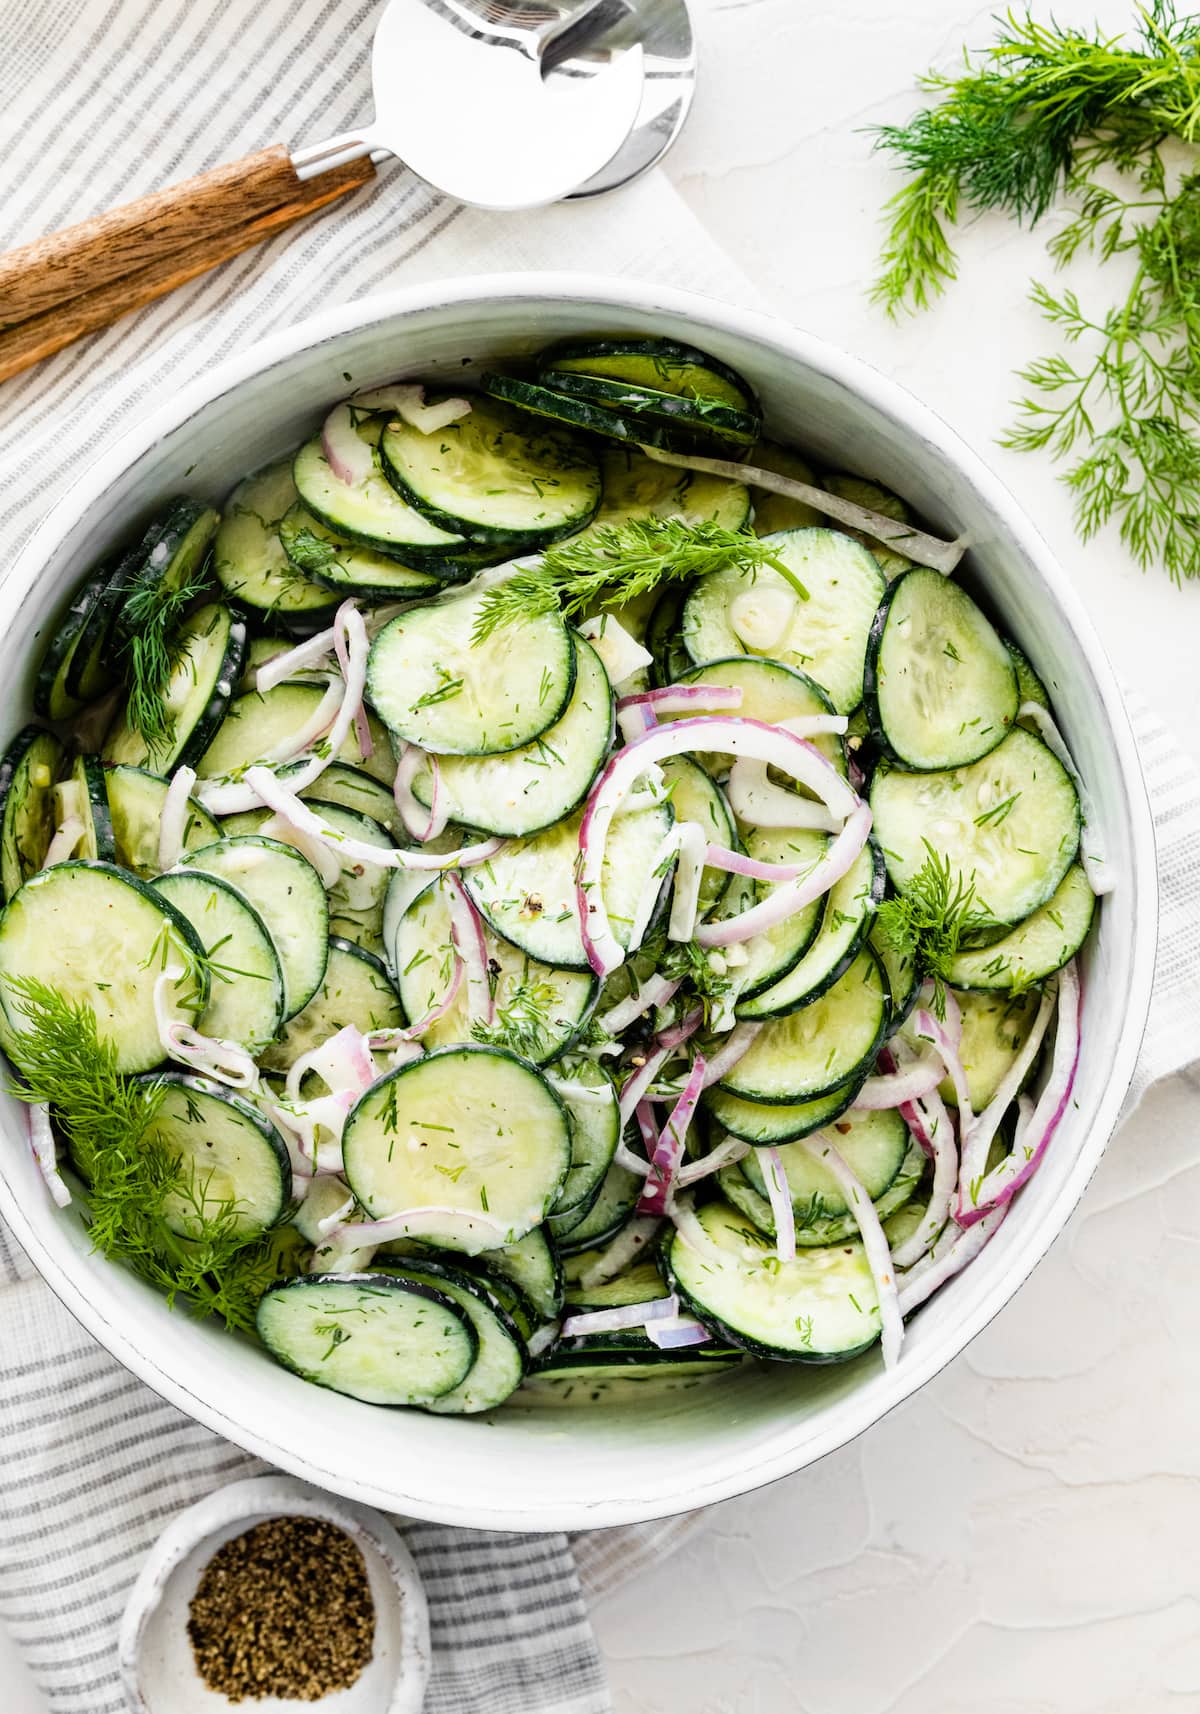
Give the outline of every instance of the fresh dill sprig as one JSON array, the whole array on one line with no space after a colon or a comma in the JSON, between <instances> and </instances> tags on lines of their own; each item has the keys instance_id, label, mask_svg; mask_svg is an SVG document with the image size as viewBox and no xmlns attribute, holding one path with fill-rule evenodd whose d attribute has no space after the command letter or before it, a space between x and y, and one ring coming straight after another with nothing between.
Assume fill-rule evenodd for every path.
<instances>
[{"instance_id":1,"label":"fresh dill sprig","mask_svg":"<svg viewBox=\"0 0 1200 1714\"><path fill-rule=\"evenodd\" d=\"M173 742L175 722L165 700L170 679L181 657L179 634L180 624L194 600L206 587L206 579L200 575L172 588L165 580L147 582L131 590L124 603L121 622L126 639L123 652L128 685L126 720L141 736L151 752L166 750Z\"/></svg>"},{"instance_id":2,"label":"fresh dill sprig","mask_svg":"<svg viewBox=\"0 0 1200 1714\"><path fill-rule=\"evenodd\" d=\"M903 893L881 903L876 914L877 929L897 954L914 964L918 977L934 983L934 1010L940 1018L945 1016L945 984L953 961L966 937L995 927L992 917L977 895L974 875L968 880L952 869L948 858L940 858L926 840L926 859Z\"/></svg>"},{"instance_id":3,"label":"fresh dill sprig","mask_svg":"<svg viewBox=\"0 0 1200 1714\"><path fill-rule=\"evenodd\" d=\"M488 1045L506 1047L527 1058L536 1058L546 1049L552 1024L552 1012L559 996L551 984L538 979L527 971L515 985L504 1004L497 1005L494 1024L489 1025L478 1019L472 1026L473 1040Z\"/></svg>"},{"instance_id":4,"label":"fresh dill sprig","mask_svg":"<svg viewBox=\"0 0 1200 1714\"><path fill-rule=\"evenodd\" d=\"M122 1263L173 1300L185 1296L199 1315L218 1315L228 1327L252 1330L258 1301L279 1270L276 1233L247 1237L239 1233L233 1204L214 1205L194 1172L189 1173L153 1130L166 1086L156 1078L131 1078L117 1071L115 1045L99 1036L93 1010L84 1002L72 1002L39 980L23 979L9 984L28 1026L14 1036L9 1052L19 1075L11 1091L22 1100L50 1105L76 1169L85 1181L88 1230L95 1251ZM185 1234L174 1233L165 1221L169 1207Z\"/></svg>"},{"instance_id":5,"label":"fresh dill sprig","mask_svg":"<svg viewBox=\"0 0 1200 1714\"><path fill-rule=\"evenodd\" d=\"M1176 581L1200 575L1200 166L1200 13L1180 17L1172 0L1154 0L1136 8L1141 30L1135 43L1008 14L995 41L953 74L931 73L921 85L936 101L903 126L881 127L876 144L896 156L911 177L888 204L883 266L873 294L890 311L925 308L956 276L950 228L966 211L999 210L1026 224L1037 222L1061 194L1074 206L1074 218L1050 241L1049 252L1059 266L1088 250L1104 260L1126 253L1135 268L1128 292L1114 307L1090 313L1072 292L1033 285L1032 301L1080 355L1055 354L1035 360L1019 372L1026 389L1006 445L1066 459L1082 450L1063 475L1075 499L1077 525L1085 541L1112 520L1138 564L1161 564Z\"/></svg>"},{"instance_id":6,"label":"fresh dill sprig","mask_svg":"<svg viewBox=\"0 0 1200 1714\"><path fill-rule=\"evenodd\" d=\"M560 611L567 620L578 617L598 607L621 607L667 583L685 583L733 565L752 571L770 565L807 601L808 591L765 541L746 532L729 530L713 522L689 523L677 518L646 518L595 527L575 538L550 547L539 560L489 590L482 596L471 641L481 643L502 627Z\"/></svg>"}]
</instances>

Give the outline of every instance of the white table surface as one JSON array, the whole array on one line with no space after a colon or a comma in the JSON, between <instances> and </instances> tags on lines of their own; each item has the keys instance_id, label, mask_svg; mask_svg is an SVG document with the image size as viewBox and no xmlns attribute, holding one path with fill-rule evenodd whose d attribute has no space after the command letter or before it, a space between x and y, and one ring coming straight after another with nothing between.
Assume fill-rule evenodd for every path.
<instances>
[{"instance_id":1,"label":"white table surface","mask_svg":"<svg viewBox=\"0 0 1200 1714\"><path fill-rule=\"evenodd\" d=\"M1115 1140L1069 1229L1011 1306L940 1378L856 1443L804 1474L713 1510L705 1535L682 1555L597 1606L596 1621L620 1714L1160 1714L1200 1708L1196 1549L1200 1520L1200 1340L1200 1081L1180 1077L1154 1091ZM781 314L868 358L934 405L1021 496L1081 590L1122 677L1150 699L1200 758L1195 708L1200 589L1175 590L1163 575L1139 573L1112 540L1078 546L1066 497L1043 459L1003 452L994 443L1007 420L1011 369L1051 343L1024 298L1029 278L1048 274L1040 236L984 219L963 240L960 284L934 313L896 327L866 302L890 172L859 127L906 119L917 104L911 76L933 62L948 67L964 41L987 41L992 8L950 0L699 0L705 71L692 122L667 166L678 190ZM1055 0L1062 22L1123 27L1130 5ZM1102 289L1094 268L1076 272L1080 291Z\"/></svg>"},{"instance_id":2,"label":"white table surface","mask_svg":"<svg viewBox=\"0 0 1200 1714\"><path fill-rule=\"evenodd\" d=\"M596 1608L618 1714L1165 1714L1200 1707L1196 1548L1200 1532L1200 1340L1200 1082L1184 1076L1154 1091L1114 1143L1070 1228L1012 1305L938 1380L859 1441L805 1474L714 1510L705 1533L690 1549ZM1194 719L1200 590L1175 591L1163 576L1139 574L1112 540L1078 546L1066 498L1045 461L1000 451L1013 367L1049 344L1024 295L1030 276L1047 274L1040 237L985 219L964 239L960 285L935 312L897 328L865 301L890 174L860 128L906 117L916 104L911 75L933 62L948 65L964 41L988 39L990 8L949 0L695 0L705 61L695 113L666 170L687 201L780 313L865 356L931 402L1016 490L1089 600L1095 621L1124 679L1144 692L1200 760L1200 727ZM1057 0L1062 22L1123 26L1128 5ZM24 1696L0 1632L0 1702L5 1714L39 1714L41 1702Z\"/></svg>"}]
</instances>

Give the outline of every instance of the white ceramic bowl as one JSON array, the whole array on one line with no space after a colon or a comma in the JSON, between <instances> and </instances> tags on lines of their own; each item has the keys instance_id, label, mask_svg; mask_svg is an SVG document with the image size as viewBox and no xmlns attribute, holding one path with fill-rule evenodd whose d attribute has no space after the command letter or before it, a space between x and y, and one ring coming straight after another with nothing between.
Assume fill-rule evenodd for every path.
<instances>
[{"instance_id":1,"label":"white ceramic bowl","mask_svg":"<svg viewBox=\"0 0 1200 1714\"><path fill-rule=\"evenodd\" d=\"M1014 498L940 420L880 373L785 324L678 291L586 276L490 277L380 297L323 314L220 365L125 432L53 510L0 589L0 681L11 687L3 739L23 721L38 640L95 557L173 491L220 497L236 479L312 431L331 399L400 374L468 378L464 365L527 354L554 338L612 329L678 337L709 349L747 375L761 394L772 433L809 448L823 461L882 480L949 536L966 528L975 544L964 577L981 590L1046 682L1078 763L1090 786L1117 889L1106 902L1087 957L1083 1045L1074 1103L1040 1171L987 1251L912 1321L899 1367L885 1374L877 1354L828 1370L769 1364L659 1403L572 1411L506 1407L484 1422L370 1408L298 1381L254 1346L176 1312L123 1271L91 1257L79 1219L53 1209L36 1174L16 1105L4 1098L0 1209L64 1304L129 1368L182 1409L263 1458L343 1495L418 1517L498 1530L603 1527L665 1515L731 1496L797 1470L856 1436L945 1366L1011 1297L1063 1227L1102 1155L1133 1071L1148 1008L1156 941L1157 891L1152 826L1129 723L1087 613Z\"/></svg>"}]
</instances>

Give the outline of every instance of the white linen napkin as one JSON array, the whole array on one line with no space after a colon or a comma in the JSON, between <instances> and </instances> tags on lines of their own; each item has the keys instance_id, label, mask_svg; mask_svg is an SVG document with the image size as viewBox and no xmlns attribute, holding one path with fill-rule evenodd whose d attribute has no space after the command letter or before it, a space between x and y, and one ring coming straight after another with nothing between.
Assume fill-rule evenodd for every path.
<instances>
[{"instance_id":1,"label":"white linen napkin","mask_svg":"<svg viewBox=\"0 0 1200 1714\"><path fill-rule=\"evenodd\" d=\"M458 210L390 164L370 189L2 388L0 438L6 559L86 463L142 412L213 363L313 311L398 284L510 269L582 267L671 282L754 306L757 293L710 240L661 176L652 176L614 198L509 217ZM8 187L0 217L1 249L277 139L292 144L346 129L368 109L367 53L378 0L144 0L0 0L0 154ZM56 1714L117 1714L122 1707L115 1662L116 1621L143 1554L168 1517L215 1486L259 1468L253 1459L178 1413L115 1363L59 1306L7 1234L0 1232L0 1611ZM601 1714L610 1707L584 1597L611 1589L675 1547L699 1524L695 1517L589 1535L504 1536L404 1525L431 1594L435 1664L429 1714ZM1200 1035L1200 778L1147 709L1133 709L1154 801L1164 899L1164 927L1151 1023L1132 1096L1192 1058Z\"/></svg>"}]
</instances>

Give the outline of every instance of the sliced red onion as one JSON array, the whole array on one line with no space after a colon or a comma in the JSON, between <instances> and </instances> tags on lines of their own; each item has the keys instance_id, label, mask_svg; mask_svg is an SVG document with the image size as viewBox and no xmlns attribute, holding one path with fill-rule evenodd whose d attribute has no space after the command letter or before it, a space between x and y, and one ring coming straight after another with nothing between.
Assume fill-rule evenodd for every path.
<instances>
[{"instance_id":1,"label":"sliced red onion","mask_svg":"<svg viewBox=\"0 0 1200 1714\"><path fill-rule=\"evenodd\" d=\"M831 833L837 831L840 819L824 804L786 790L769 779L765 760L742 759L734 762L725 789L730 805L739 820L760 828L806 828Z\"/></svg>"},{"instance_id":2,"label":"sliced red onion","mask_svg":"<svg viewBox=\"0 0 1200 1714\"><path fill-rule=\"evenodd\" d=\"M953 1031L937 1019L932 1012L922 1007L916 1012L914 1020L915 1033L935 1046L953 1083L958 1107L960 1127L964 1134L968 1133L974 1121L966 1072ZM951 1018L950 1005L954 1004L954 1016L958 1021L957 1037L961 1040L961 1016L952 996L947 993L947 1018Z\"/></svg>"},{"instance_id":3,"label":"sliced red onion","mask_svg":"<svg viewBox=\"0 0 1200 1714\"><path fill-rule=\"evenodd\" d=\"M681 1094L656 1142L647 1179L635 1209L638 1214L665 1215L674 1179L683 1156L687 1136L704 1083L706 1064L703 1054L697 1053Z\"/></svg>"},{"instance_id":4,"label":"sliced red onion","mask_svg":"<svg viewBox=\"0 0 1200 1714\"><path fill-rule=\"evenodd\" d=\"M316 1049L303 1056L334 1093L348 1090L356 1095L365 1091L376 1079L377 1073L366 1038L355 1025L347 1025L331 1036Z\"/></svg>"},{"instance_id":5,"label":"sliced red onion","mask_svg":"<svg viewBox=\"0 0 1200 1714\"><path fill-rule=\"evenodd\" d=\"M619 751L609 761L589 796L580 833L581 861L576 893L588 962L598 975L606 975L620 966L626 956L613 934L602 894L603 865L608 833L614 814L648 764L691 751L721 751L768 762L799 781L819 796L833 815L853 818L857 809L867 817L863 840L870 825L870 811L859 802L836 770L811 745L793 735L759 721L730 716L707 715L654 728ZM742 937L735 930L740 919L733 919L733 931L726 940L707 944L727 944ZM731 925L706 925L701 933L717 933Z\"/></svg>"},{"instance_id":6,"label":"sliced red onion","mask_svg":"<svg viewBox=\"0 0 1200 1714\"><path fill-rule=\"evenodd\" d=\"M798 864L785 864L756 860L746 854L718 844L709 843L706 847L705 864L709 867L753 879L768 882L783 882L795 879L811 870L814 863Z\"/></svg>"},{"instance_id":7,"label":"sliced red onion","mask_svg":"<svg viewBox=\"0 0 1200 1714\"><path fill-rule=\"evenodd\" d=\"M641 1067L635 1070L622 1088L619 1106L622 1129L627 1124L644 1098L659 1072L675 1052L699 1027L703 1014L698 1008L685 1022L659 1037L657 1046L647 1057Z\"/></svg>"},{"instance_id":8,"label":"sliced red onion","mask_svg":"<svg viewBox=\"0 0 1200 1714\"><path fill-rule=\"evenodd\" d=\"M646 1328L647 1338L660 1349L666 1350L690 1347L711 1342L711 1333L701 1322L690 1316L677 1316L667 1320L660 1320L649 1323Z\"/></svg>"},{"instance_id":9,"label":"sliced red onion","mask_svg":"<svg viewBox=\"0 0 1200 1714\"><path fill-rule=\"evenodd\" d=\"M153 1001L158 1036L165 1055L200 1073L237 1089L249 1090L258 1088L259 1072L251 1055L239 1044L202 1034L173 1013L167 998L168 990L180 981L185 973L181 966L171 965L159 972L154 984Z\"/></svg>"},{"instance_id":10,"label":"sliced red onion","mask_svg":"<svg viewBox=\"0 0 1200 1714\"><path fill-rule=\"evenodd\" d=\"M626 1269L649 1245L663 1223L659 1218L633 1216L617 1236L583 1272L580 1277L581 1286L589 1289L607 1283Z\"/></svg>"},{"instance_id":11,"label":"sliced red onion","mask_svg":"<svg viewBox=\"0 0 1200 1714\"><path fill-rule=\"evenodd\" d=\"M181 766L176 769L164 799L160 822L158 845L158 865L161 872L172 869L180 860L183 850L190 796L197 779L196 771L189 766Z\"/></svg>"},{"instance_id":12,"label":"sliced red onion","mask_svg":"<svg viewBox=\"0 0 1200 1714\"><path fill-rule=\"evenodd\" d=\"M652 710L640 704L625 706L619 703L617 710L617 724L624 744L628 745L649 731L657 722Z\"/></svg>"},{"instance_id":13,"label":"sliced red onion","mask_svg":"<svg viewBox=\"0 0 1200 1714\"><path fill-rule=\"evenodd\" d=\"M562 1322L562 1337L572 1337L595 1333L615 1332L646 1326L653 1321L677 1316L679 1307L678 1299L673 1293L657 1299L645 1300L638 1303L571 1315Z\"/></svg>"},{"instance_id":14,"label":"sliced red onion","mask_svg":"<svg viewBox=\"0 0 1200 1714\"><path fill-rule=\"evenodd\" d=\"M560 1323L556 1320L547 1323L536 1329L525 1341L527 1353L531 1359L535 1359L551 1348L557 1341L560 1335Z\"/></svg>"},{"instance_id":15,"label":"sliced red onion","mask_svg":"<svg viewBox=\"0 0 1200 1714\"><path fill-rule=\"evenodd\" d=\"M288 816L274 811L262 825L259 831L264 835L290 845L304 857L317 872L323 885L327 891L333 888L342 877L343 867L340 859L329 844L295 827Z\"/></svg>"},{"instance_id":16,"label":"sliced red onion","mask_svg":"<svg viewBox=\"0 0 1200 1714\"><path fill-rule=\"evenodd\" d=\"M374 468L373 449L358 434L352 409L348 403L341 403L326 416L321 433L322 448L327 462L336 479L350 487L366 482Z\"/></svg>"},{"instance_id":17,"label":"sliced red onion","mask_svg":"<svg viewBox=\"0 0 1200 1714\"><path fill-rule=\"evenodd\" d=\"M287 818L297 829L325 840L347 863L435 872L472 866L486 861L504 847L505 840L494 838L442 855L372 845L342 835L266 768L257 765L247 771L245 782L260 800Z\"/></svg>"},{"instance_id":18,"label":"sliced red onion","mask_svg":"<svg viewBox=\"0 0 1200 1714\"><path fill-rule=\"evenodd\" d=\"M703 1009L698 1006L682 1020L662 1030L657 1039L662 1046L674 1049L682 1045L695 1033L703 1019Z\"/></svg>"},{"instance_id":19,"label":"sliced red onion","mask_svg":"<svg viewBox=\"0 0 1200 1714\"><path fill-rule=\"evenodd\" d=\"M316 1229L320 1239L328 1237L345 1224L356 1207L356 1197L350 1192L345 1200L330 1213L317 1222Z\"/></svg>"},{"instance_id":20,"label":"sliced red onion","mask_svg":"<svg viewBox=\"0 0 1200 1714\"><path fill-rule=\"evenodd\" d=\"M445 879L449 908L451 941L464 969L468 993L468 1009L470 1018L491 1025L495 1019L495 999L489 976L487 942L482 918L466 891L459 876L450 873Z\"/></svg>"},{"instance_id":21,"label":"sliced red onion","mask_svg":"<svg viewBox=\"0 0 1200 1714\"><path fill-rule=\"evenodd\" d=\"M911 1133L932 1158L934 1169L929 1201L918 1228L911 1236L893 1250L893 1263L898 1268L909 1268L930 1249L949 1221L959 1175L959 1159L953 1123L943 1101L935 1090L921 1100L904 1104L899 1108Z\"/></svg>"},{"instance_id":22,"label":"sliced red onion","mask_svg":"<svg viewBox=\"0 0 1200 1714\"><path fill-rule=\"evenodd\" d=\"M961 1229L952 1222L945 1227L938 1241L924 1258L901 1280L899 1291L900 1313L906 1317L938 1289L976 1257L1002 1223L1010 1208L1007 1202L996 1207L967 1229Z\"/></svg>"},{"instance_id":23,"label":"sliced red onion","mask_svg":"<svg viewBox=\"0 0 1200 1714\"><path fill-rule=\"evenodd\" d=\"M876 1285L881 1319L881 1343L885 1367L893 1367L898 1359L903 1339L903 1322L899 1305L895 1270L885 1233L871 1198L828 1136L819 1132L800 1140L804 1148L832 1174L843 1193L858 1225L867 1261Z\"/></svg>"},{"instance_id":24,"label":"sliced red onion","mask_svg":"<svg viewBox=\"0 0 1200 1714\"><path fill-rule=\"evenodd\" d=\"M353 396L351 403L366 410L393 412L407 424L426 436L438 432L469 414L472 409L471 400L461 397L448 398L435 404L424 404L425 387L420 384L398 383L366 390Z\"/></svg>"},{"instance_id":25,"label":"sliced red onion","mask_svg":"<svg viewBox=\"0 0 1200 1714\"><path fill-rule=\"evenodd\" d=\"M794 1209L783 1163L777 1147L770 1147L763 1150L765 1165L764 1176L775 1228L776 1240L775 1247L778 1258L784 1262L794 1261L796 1256L796 1239Z\"/></svg>"},{"instance_id":26,"label":"sliced red onion","mask_svg":"<svg viewBox=\"0 0 1200 1714\"><path fill-rule=\"evenodd\" d=\"M255 677L255 687L260 696L265 694L295 674L312 670L322 665L330 651L335 648L335 627L330 627L291 648L271 656L258 667Z\"/></svg>"},{"instance_id":27,"label":"sliced red onion","mask_svg":"<svg viewBox=\"0 0 1200 1714\"><path fill-rule=\"evenodd\" d=\"M751 1151L751 1145L740 1139L730 1136L707 1154L681 1165L675 1176L674 1183L677 1188L685 1188L720 1170L745 1158ZM711 1063L706 1077L711 1074Z\"/></svg>"},{"instance_id":28,"label":"sliced red onion","mask_svg":"<svg viewBox=\"0 0 1200 1714\"><path fill-rule=\"evenodd\" d=\"M684 821L675 823L679 833L679 855L673 887L672 903L668 923L668 938L685 943L693 938L697 920L707 845L704 829L696 822Z\"/></svg>"},{"instance_id":29,"label":"sliced red onion","mask_svg":"<svg viewBox=\"0 0 1200 1714\"><path fill-rule=\"evenodd\" d=\"M1056 1031L1049 1077L1035 1107L1022 1140L984 1179L960 1187L955 1217L959 1225L967 1228L993 1209L1007 1204L1037 1169L1069 1105L1079 1061L1081 995L1076 966L1074 960L1059 971Z\"/></svg>"},{"instance_id":30,"label":"sliced red onion","mask_svg":"<svg viewBox=\"0 0 1200 1714\"><path fill-rule=\"evenodd\" d=\"M1004 1117L1024 1083L1039 1054L1058 1000L1058 984L1052 981L1045 986L1032 1027L1016 1058L1005 1074L988 1106L962 1130L962 1156L959 1183L960 1201L970 1200L970 1186L982 1178L993 1141Z\"/></svg>"},{"instance_id":31,"label":"sliced red onion","mask_svg":"<svg viewBox=\"0 0 1200 1714\"><path fill-rule=\"evenodd\" d=\"M602 1014L598 1020L601 1027L611 1035L618 1035L639 1018L653 1010L667 1005L682 984L682 979L669 979L655 973L644 982L637 991Z\"/></svg>"},{"instance_id":32,"label":"sliced red onion","mask_svg":"<svg viewBox=\"0 0 1200 1714\"><path fill-rule=\"evenodd\" d=\"M409 744L404 747L394 780L393 795L402 822L409 835L423 845L444 832L448 820L448 806L444 803L440 767L437 757L427 753L415 745ZM431 781L431 802L427 809L417 798L413 790L413 783L422 766L428 765Z\"/></svg>"},{"instance_id":33,"label":"sliced red onion","mask_svg":"<svg viewBox=\"0 0 1200 1714\"><path fill-rule=\"evenodd\" d=\"M399 1238L439 1238L450 1232L461 1242L469 1254L502 1247L508 1239L507 1229L488 1215L471 1213L445 1206L423 1206L398 1212L383 1218L357 1222L349 1229L356 1240L377 1245Z\"/></svg>"},{"instance_id":34,"label":"sliced red onion","mask_svg":"<svg viewBox=\"0 0 1200 1714\"><path fill-rule=\"evenodd\" d=\"M1076 767L1061 732L1049 711L1034 702L1024 702L1019 707L1017 720L1028 719L1034 723L1043 742L1051 751L1072 780L1079 801L1081 822L1080 857L1093 893L1101 896L1114 890L1118 878L1106 861L1102 845L1097 835L1098 819L1091 795Z\"/></svg>"},{"instance_id":35,"label":"sliced red onion","mask_svg":"<svg viewBox=\"0 0 1200 1714\"><path fill-rule=\"evenodd\" d=\"M860 804L816 864L798 879L776 886L768 897L733 918L701 924L696 930L695 941L704 947L720 947L739 943L778 925L826 893L848 872L866 844L872 823L869 805Z\"/></svg>"},{"instance_id":36,"label":"sliced red onion","mask_svg":"<svg viewBox=\"0 0 1200 1714\"><path fill-rule=\"evenodd\" d=\"M361 757L365 761L373 755L374 747L364 702L365 678L362 690L353 709L353 721ZM352 671L344 627L336 625L333 629L335 652L343 678L348 686L351 680Z\"/></svg>"},{"instance_id":37,"label":"sliced red onion","mask_svg":"<svg viewBox=\"0 0 1200 1714\"><path fill-rule=\"evenodd\" d=\"M697 1254L710 1256L716 1265L725 1265L729 1259L729 1254L710 1237L695 1213L693 1191L683 1191L676 1194L672 1200L669 1215L681 1240Z\"/></svg>"},{"instance_id":38,"label":"sliced red onion","mask_svg":"<svg viewBox=\"0 0 1200 1714\"><path fill-rule=\"evenodd\" d=\"M709 1059L705 1076L705 1088L711 1087L722 1080L747 1053L764 1025L758 1023L742 1022L735 1025L728 1035L721 1048Z\"/></svg>"},{"instance_id":39,"label":"sliced red onion","mask_svg":"<svg viewBox=\"0 0 1200 1714\"><path fill-rule=\"evenodd\" d=\"M55 1142L48 1105L41 1103L30 1103L26 1110L32 1152L42 1178L56 1206L65 1207L72 1201L71 1194L57 1166Z\"/></svg>"},{"instance_id":40,"label":"sliced red onion","mask_svg":"<svg viewBox=\"0 0 1200 1714\"><path fill-rule=\"evenodd\" d=\"M898 1108L921 1099L937 1089L945 1074L946 1069L939 1054L929 1054L916 1059L902 1070L868 1077L862 1086L853 1106L858 1110L879 1111Z\"/></svg>"},{"instance_id":41,"label":"sliced red onion","mask_svg":"<svg viewBox=\"0 0 1200 1714\"><path fill-rule=\"evenodd\" d=\"M616 1164L644 1179L648 1178L651 1170L650 1163L656 1145L659 1127L654 1115L654 1109L650 1101L639 1101L633 1116L642 1141L644 1156L639 1156L625 1143L625 1126L622 1127L613 1159Z\"/></svg>"},{"instance_id":42,"label":"sliced red onion","mask_svg":"<svg viewBox=\"0 0 1200 1714\"><path fill-rule=\"evenodd\" d=\"M668 686L630 694L621 698L618 704L618 711L633 708L650 709L656 717L662 714L697 714L705 712L728 712L741 706L743 699L742 687L673 684Z\"/></svg>"},{"instance_id":43,"label":"sliced red onion","mask_svg":"<svg viewBox=\"0 0 1200 1714\"><path fill-rule=\"evenodd\" d=\"M643 941L665 883L665 877L680 849L682 838L681 825L673 822L654 850L648 869L647 877L638 895L633 912L629 931L628 954L636 951ZM577 894L577 901L582 914L583 905Z\"/></svg>"},{"instance_id":44,"label":"sliced red onion","mask_svg":"<svg viewBox=\"0 0 1200 1714\"><path fill-rule=\"evenodd\" d=\"M801 738L810 739L821 736L844 736L848 729L849 721L847 716L830 713L787 717L777 723L781 728Z\"/></svg>"},{"instance_id":45,"label":"sliced red onion","mask_svg":"<svg viewBox=\"0 0 1200 1714\"><path fill-rule=\"evenodd\" d=\"M45 870L71 859L85 832L83 820L78 816L72 815L64 818L49 842L41 868Z\"/></svg>"}]
</instances>

